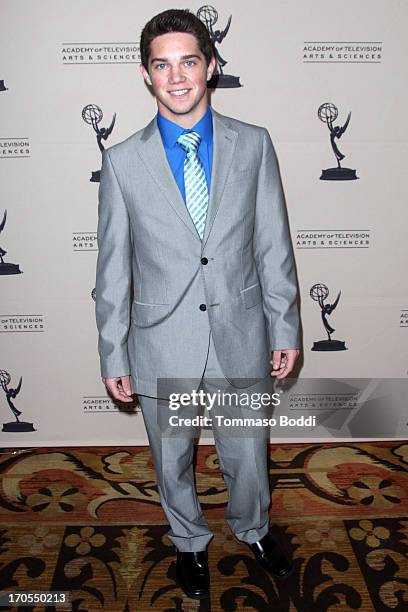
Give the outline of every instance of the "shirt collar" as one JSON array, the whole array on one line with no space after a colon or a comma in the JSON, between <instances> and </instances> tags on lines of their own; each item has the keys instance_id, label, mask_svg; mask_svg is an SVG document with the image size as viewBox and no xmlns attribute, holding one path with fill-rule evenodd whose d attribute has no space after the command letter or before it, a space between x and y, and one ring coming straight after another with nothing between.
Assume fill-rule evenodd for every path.
<instances>
[{"instance_id":1,"label":"shirt collar","mask_svg":"<svg viewBox=\"0 0 408 612\"><path fill-rule=\"evenodd\" d=\"M186 129L171 121L166 118L158 112L157 115L157 124L160 131L164 146L168 148L175 146L180 135L186 133L193 131L197 132L200 135L203 142L209 142L212 136L213 130L212 115L211 106L209 105L205 114L191 129Z\"/></svg>"}]
</instances>

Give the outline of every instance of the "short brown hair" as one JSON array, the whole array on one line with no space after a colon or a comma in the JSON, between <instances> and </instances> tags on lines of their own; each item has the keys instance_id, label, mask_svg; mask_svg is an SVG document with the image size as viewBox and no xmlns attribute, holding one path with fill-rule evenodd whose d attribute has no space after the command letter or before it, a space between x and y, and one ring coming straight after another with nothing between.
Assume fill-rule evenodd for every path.
<instances>
[{"instance_id":1,"label":"short brown hair","mask_svg":"<svg viewBox=\"0 0 408 612\"><path fill-rule=\"evenodd\" d=\"M196 39L200 50L203 54L205 58L207 66L215 55L215 50L208 31L203 22L194 14L187 9L169 9L153 17L144 27L141 34L140 43L140 53L142 65L147 69L151 51L150 44L155 37L172 32L182 32L192 34Z\"/></svg>"}]
</instances>

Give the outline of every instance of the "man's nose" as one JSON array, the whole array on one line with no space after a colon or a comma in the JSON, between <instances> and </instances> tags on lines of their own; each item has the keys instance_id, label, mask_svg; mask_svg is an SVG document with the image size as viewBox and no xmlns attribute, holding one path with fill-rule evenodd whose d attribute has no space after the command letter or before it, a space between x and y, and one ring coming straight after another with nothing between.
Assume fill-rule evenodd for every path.
<instances>
[{"instance_id":1,"label":"man's nose","mask_svg":"<svg viewBox=\"0 0 408 612\"><path fill-rule=\"evenodd\" d=\"M170 72L170 81L173 83L177 83L183 81L185 78L182 67L178 66L172 66Z\"/></svg>"}]
</instances>

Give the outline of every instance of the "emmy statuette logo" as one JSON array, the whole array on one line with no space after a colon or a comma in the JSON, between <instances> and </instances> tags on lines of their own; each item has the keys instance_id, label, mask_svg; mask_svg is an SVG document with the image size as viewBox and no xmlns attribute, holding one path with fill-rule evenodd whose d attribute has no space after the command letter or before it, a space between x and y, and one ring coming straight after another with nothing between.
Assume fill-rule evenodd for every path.
<instances>
[{"instance_id":1,"label":"emmy statuette logo","mask_svg":"<svg viewBox=\"0 0 408 612\"><path fill-rule=\"evenodd\" d=\"M100 107L94 104L89 104L82 109L82 119L88 124L92 126L96 134L97 143L101 153L104 151L104 148L102 140L107 140L112 132L116 118L116 113L114 113L112 121L109 128L99 127L99 123L102 121L103 113ZM100 170L93 171L90 180L92 182L100 182Z\"/></svg>"},{"instance_id":2,"label":"emmy statuette logo","mask_svg":"<svg viewBox=\"0 0 408 612\"><path fill-rule=\"evenodd\" d=\"M341 290L338 294L337 298L333 304L325 303L324 300L329 296L329 290L327 286L317 282L310 290L310 297L320 305L323 324L328 335L328 339L314 342L311 350L316 351L335 351L346 350L345 341L331 339L331 335L335 330L329 323L327 320L327 315L330 315L337 306L340 298Z\"/></svg>"},{"instance_id":3,"label":"emmy statuette logo","mask_svg":"<svg viewBox=\"0 0 408 612\"><path fill-rule=\"evenodd\" d=\"M19 269L19 264L9 263L5 262L3 259L7 252L0 245L0 275L6 275L19 274L23 272ZM0 235L3 230L5 226L6 222L7 214L7 209L4 212L3 218L0 224Z\"/></svg>"},{"instance_id":4,"label":"emmy statuette logo","mask_svg":"<svg viewBox=\"0 0 408 612\"><path fill-rule=\"evenodd\" d=\"M7 402L15 418L15 421L3 423L2 431L7 432L27 432L36 431L32 423L20 421L19 416L23 413L15 407L12 400L15 399L20 391L22 384L22 376L16 388L8 388L11 381L11 376L6 370L0 370L0 384L6 396Z\"/></svg>"},{"instance_id":5,"label":"emmy statuette logo","mask_svg":"<svg viewBox=\"0 0 408 612\"><path fill-rule=\"evenodd\" d=\"M347 129L351 115L349 111L346 121L343 126L334 126L333 123L338 117L338 108L332 103L326 102L320 106L317 113L320 120L327 125L330 133L330 140L333 151L337 161L337 167L322 170L320 180L354 180L358 179L355 169L345 168L341 166L340 162L344 159L345 155L341 153L336 144L336 139L340 139L342 135Z\"/></svg>"},{"instance_id":6,"label":"emmy statuette logo","mask_svg":"<svg viewBox=\"0 0 408 612\"><path fill-rule=\"evenodd\" d=\"M216 45L221 43L226 36L229 30L232 18L231 14L224 30L214 30L213 27L218 20L218 12L213 6L205 5L198 9L197 16L204 24L206 26L215 50L217 65L216 71L208 82L207 84L208 88L236 88L242 86L239 81L239 76L224 74L223 68L228 62L222 58Z\"/></svg>"}]
</instances>

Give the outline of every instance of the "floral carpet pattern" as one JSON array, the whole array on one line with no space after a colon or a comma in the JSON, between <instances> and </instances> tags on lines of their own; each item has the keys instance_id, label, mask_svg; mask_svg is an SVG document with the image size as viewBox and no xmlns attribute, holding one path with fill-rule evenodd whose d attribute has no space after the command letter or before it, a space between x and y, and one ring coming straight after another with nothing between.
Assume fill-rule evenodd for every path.
<instances>
[{"instance_id":1,"label":"floral carpet pattern","mask_svg":"<svg viewBox=\"0 0 408 612\"><path fill-rule=\"evenodd\" d=\"M85 612L182 611L192 612L245 610L287 612L357 611L408 611L408 442L387 442L363 443L306 443L271 445L269 462L272 502L270 509L272 532L281 545L293 557L295 572L285 581L276 581L258 566L249 548L236 540L225 521L226 491L214 446L206 445L196 447L196 483L200 501L214 535L209 547L211 582L211 600L199 601L187 598L175 583L175 548L167 537L168 525L160 505L150 450L146 447L107 447L0 449L0 591L71 591L71 604L65 608L37 606L14 607L0 606L0 610L68 610Z\"/></svg>"}]
</instances>

